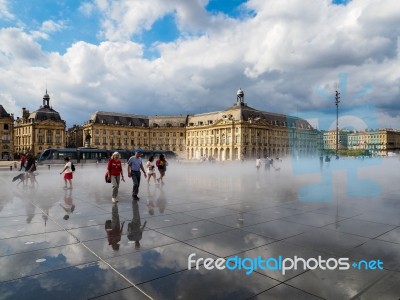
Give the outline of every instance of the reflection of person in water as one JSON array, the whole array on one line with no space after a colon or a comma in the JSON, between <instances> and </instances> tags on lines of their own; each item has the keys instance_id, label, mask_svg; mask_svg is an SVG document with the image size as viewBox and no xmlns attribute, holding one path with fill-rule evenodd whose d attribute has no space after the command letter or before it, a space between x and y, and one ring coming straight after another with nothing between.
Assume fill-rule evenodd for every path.
<instances>
[{"instance_id":1,"label":"reflection of person in water","mask_svg":"<svg viewBox=\"0 0 400 300\"><path fill-rule=\"evenodd\" d=\"M159 189L160 191L159 195L157 199L156 205L158 208L160 213L164 213L167 203L164 191L162 187Z\"/></svg>"},{"instance_id":2,"label":"reflection of person in water","mask_svg":"<svg viewBox=\"0 0 400 300\"><path fill-rule=\"evenodd\" d=\"M72 190L70 189L65 191L64 199L64 203L60 203L60 206L64 209L65 213L64 217L63 218L64 220L68 220L71 213L75 210L75 206L73 203L72 194Z\"/></svg>"},{"instance_id":3,"label":"reflection of person in water","mask_svg":"<svg viewBox=\"0 0 400 300\"><path fill-rule=\"evenodd\" d=\"M27 216L26 222L29 224L31 222L35 215L35 211L36 207L32 204L32 202L27 199L25 199L25 208Z\"/></svg>"},{"instance_id":4,"label":"reflection of person in water","mask_svg":"<svg viewBox=\"0 0 400 300\"><path fill-rule=\"evenodd\" d=\"M148 186L147 189L147 206L149 215L154 215L154 210L155 206L154 201L154 192L153 194L150 190L150 186Z\"/></svg>"},{"instance_id":5,"label":"reflection of person in water","mask_svg":"<svg viewBox=\"0 0 400 300\"><path fill-rule=\"evenodd\" d=\"M118 210L118 206L116 203L112 205L112 219L105 222L105 229L107 233L107 235L108 241L114 251L118 251L120 247L119 243L121 239L123 229L124 225L125 222L120 223L119 215Z\"/></svg>"},{"instance_id":6,"label":"reflection of person in water","mask_svg":"<svg viewBox=\"0 0 400 300\"><path fill-rule=\"evenodd\" d=\"M133 217L132 221L128 224L128 234L127 236L130 241L134 241L135 243L135 248L139 248L140 246L140 240L142 239L142 235L147 222L145 221L142 227L141 222L140 215L139 211L138 202L134 200L132 203L133 213Z\"/></svg>"}]
</instances>

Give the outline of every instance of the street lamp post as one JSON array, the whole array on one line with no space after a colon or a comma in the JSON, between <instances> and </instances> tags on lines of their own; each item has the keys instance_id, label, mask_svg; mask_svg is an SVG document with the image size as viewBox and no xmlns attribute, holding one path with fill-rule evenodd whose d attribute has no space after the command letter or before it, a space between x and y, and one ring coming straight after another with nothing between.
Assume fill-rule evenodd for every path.
<instances>
[{"instance_id":1,"label":"street lamp post","mask_svg":"<svg viewBox=\"0 0 400 300\"><path fill-rule=\"evenodd\" d=\"M336 114L336 159L338 159L339 158L338 153L338 145L339 140L338 136L339 132L338 121L338 109L340 101L339 102L340 96L340 94L337 90L335 96Z\"/></svg>"}]
</instances>

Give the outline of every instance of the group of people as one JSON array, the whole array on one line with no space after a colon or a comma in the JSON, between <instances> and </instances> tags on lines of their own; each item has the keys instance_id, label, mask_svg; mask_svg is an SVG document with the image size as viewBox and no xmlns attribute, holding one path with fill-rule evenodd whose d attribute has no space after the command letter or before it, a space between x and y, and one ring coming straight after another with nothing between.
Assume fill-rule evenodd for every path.
<instances>
[{"instance_id":1,"label":"group of people","mask_svg":"<svg viewBox=\"0 0 400 300\"><path fill-rule=\"evenodd\" d=\"M136 149L134 155L130 157L127 163L128 165L127 171L128 177L132 178L133 183L132 198L134 200L139 200L138 196L141 177L141 171L146 179L150 185L150 179L153 178L155 183L159 183L164 184L163 180L168 163L162 153L154 164L154 156L150 157L146 164L146 169L144 168L141 156L142 152L141 149ZM119 185L121 180L125 182L123 173L122 164L119 152L114 152L109 161L107 167L106 177L111 179L112 189L112 203L118 203L118 195ZM159 177L158 179L155 169L157 168L159 172Z\"/></svg>"},{"instance_id":2,"label":"group of people","mask_svg":"<svg viewBox=\"0 0 400 300\"><path fill-rule=\"evenodd\" d=\"M280 168L276 168L274 165L274 161L273 159L269 157L265 157L263 162L260 157L259 156L256 160L256 167L257 171L259 170L262 164L264 161L264 164L265 170L270 171L271 169L272 168L276 170L280 170ZM278 157L276 157L277 162L282 160Z\"/></svg>"},{"instance_id":3,"label":"group of people","mask_svg":"<svg viewBox=\"0 0 400 300\"><path fill-rule=\"evenodd\" d=\"M29 179L31 183L32 188L36 182L37 183L34 172L36 171L36 162L32 154L30 153L26 153L26 155L22 154L21 153L20 160L20 167L19 171L24 171L24 173L22 173L18 176L21 181L19 182L27 183Z\"/></svg>"}]
</instances>

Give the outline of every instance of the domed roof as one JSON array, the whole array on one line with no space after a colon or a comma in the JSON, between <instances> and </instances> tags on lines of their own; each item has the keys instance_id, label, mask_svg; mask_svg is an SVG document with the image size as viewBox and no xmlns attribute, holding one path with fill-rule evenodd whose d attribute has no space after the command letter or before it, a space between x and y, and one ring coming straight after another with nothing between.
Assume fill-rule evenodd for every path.
<instances>
[{"instance_id":1,"label":"domed roof","mask_svg":"<svg viewBox=\"0 0 400 300\"><path fill-rule=\"evenodd\" d=\"M58 112L49 107L41 107L41 108L35 111L30 114L29 119L33 119L36 121L51 120L60 121L62 120Z\"/></svg>"},{"instance_id":2,"label":"domed roof","mask_svg":"<svg viewBox=\"0 0 400 300\"><path fill-rule=\"evenodd\" d=\"M43 97L43 106L42 106L37 110L33 112L29 115L29 119L33 119L36 121L52 120L57 121L62 121L62 120L58 112L53 109L49 105L50 97L47 92L47 89L46 92L44 96Z\"/></svg>"}]
</instances>

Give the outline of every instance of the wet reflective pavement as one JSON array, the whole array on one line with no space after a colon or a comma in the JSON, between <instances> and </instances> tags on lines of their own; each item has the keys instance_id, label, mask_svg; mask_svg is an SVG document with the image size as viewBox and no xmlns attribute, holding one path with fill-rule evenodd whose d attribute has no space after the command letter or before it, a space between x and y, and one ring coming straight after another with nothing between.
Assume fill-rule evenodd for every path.
<instances>
[{"instance_id":1,"label":"wet reflective pavement","mask_svg":"<svg viewBox=\"0 0 400 300\"><path fill-rule=\"evenodd\" d=\"M104 182L105 165L77 165L72 190L64 190L59 166L39 167L38 185L32 187L10 182L18 171L0 171L1 196L0 203L0 299L285 299L400 299L400 211L399 160L387 158L363 165L358 160L354 165L358 170L345 170L344 163L351 167L353 161L332 162L322 170L304 169L285 160L280 164L280 171L255 170L255 162L215 164L179 163L171 162L163 185L148 184L142 176L138 201L131 201L132 182L128 178L120 187L118 204L111 204L111 185ZM343 271L338 268L301 268L288 270L283 274L279 268L255 268L250 272L247 264L233 270L233 261L223 270L208 268L203 259L289 258L296 257L306 260L319 258L323 260L348 258L350 266ZM361 264L362 260L382 261L382 269L376 268L377 264ZM199 262L188 267L188 258L192 255ZM318 159L305 163L320 165Z\"/></svg>"}]
</instances>

